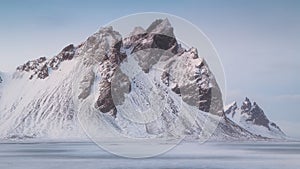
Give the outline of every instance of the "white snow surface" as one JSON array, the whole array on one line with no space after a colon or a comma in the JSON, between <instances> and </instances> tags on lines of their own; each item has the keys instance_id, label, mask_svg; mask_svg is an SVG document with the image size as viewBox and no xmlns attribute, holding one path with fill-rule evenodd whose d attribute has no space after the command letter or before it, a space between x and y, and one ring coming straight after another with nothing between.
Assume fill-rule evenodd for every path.
<instances>
[{"instance_id":1,"label":"white snow surface","mask_svg":"<svg viewBox=\"0 0 300 169\"><path fill-rule=\"evenodd\" d=\"M40 79L36 79L28 80L29 74L21 72L16 72L12 75L1 89L2 95L0 102L0 138L21 138L42 137L46 136L50 138L58 136L62 138L67 137L82 137L83 134L76 118L76 114L74 108L74 103L72 99L72 81L76 76L74 68L78 61L77 59L76 59L62 63L60 70L52 72L48 78L42 80Z\"/></svg>"}]
</instances>

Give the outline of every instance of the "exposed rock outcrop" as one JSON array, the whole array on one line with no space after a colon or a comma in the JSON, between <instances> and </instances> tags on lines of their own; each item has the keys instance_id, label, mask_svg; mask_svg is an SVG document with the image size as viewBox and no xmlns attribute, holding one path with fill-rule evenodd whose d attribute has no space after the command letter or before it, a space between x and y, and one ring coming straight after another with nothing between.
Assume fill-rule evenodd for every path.
<instances>
[{"instance_id":1,"label":"exposed rock outcrop","mask_svg":"<svg viewBox=\"0 0 300 169\"><path fill-rule=\"evenodd\" d=\"M74 57L76 48L75 48L73 44L71 44L64 48L59 54L48 60L47 59L46 57L41 57L37 59L29 61L22 65L17 67L17 71L23 72L23 71L31 73L29 79L33 79L35 77L39 79L44 79L48 77L49 75L49 69L56 70L59 68L60 63L66 60L70 60Z\"/></svg>"},{"instance_id":2,"label":"exposed rock outcrop","mask_svg":"<svg viewBox=\"0 0 300 169\"><path fill-rule=\"evenodd\" d=\"M111 79L116 69L120 64L126 57L125 53L121 52L122 43L122 39L120 34L112 29L112 27L102 28L99 32L88 38L87 42L83 46L81 53L87 56L86 63L91 62L99 62L100 72L101 79L99 83L99 90L100 94L94 106L103 113L109 113L114 116L116 115L117 111L111 95Z\"/></svg>"}]
</instances>

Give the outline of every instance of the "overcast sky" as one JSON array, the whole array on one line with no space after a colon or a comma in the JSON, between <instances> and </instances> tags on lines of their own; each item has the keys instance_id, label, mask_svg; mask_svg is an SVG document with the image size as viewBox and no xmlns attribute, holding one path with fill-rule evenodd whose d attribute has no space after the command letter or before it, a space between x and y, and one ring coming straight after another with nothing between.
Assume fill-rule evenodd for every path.
<instances>
[{"instance_id":1,"label":"overcast sky","mask_svg":"<svg viewBox=\"0 0 300 169\"><path fill-rule=\"evenodd\" d=\"M50 2L30 1L2 0L0 7L0 71L12 71L17 66L28 60L42 56L50 57L56 54L65 46L71 43L78 44L83 41L103 25L122 16L139 12L165 12L185 18L196 25L208 36L215 46L219 54L225 70L227 83L227 103L236 100L239 104L247 96L258 103L264 110L268 117L275 122L289 135L300 138L300 114L299 110L300 100L300 8L300 1L279 1L274 0L254 1L177 1L165 1L153 0L146 2L140 1L112 1L102 2L85 0L80 2L55 0Z\"/></svg>"}]
</instances>

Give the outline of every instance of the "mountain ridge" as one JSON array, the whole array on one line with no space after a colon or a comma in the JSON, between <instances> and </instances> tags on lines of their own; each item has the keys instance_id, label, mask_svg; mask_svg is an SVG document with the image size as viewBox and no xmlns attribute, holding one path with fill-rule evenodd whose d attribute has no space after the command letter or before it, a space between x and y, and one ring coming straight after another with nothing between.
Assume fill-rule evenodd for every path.
<instances>
[{"instance_id":1,"label":"mountain ridge","mask_svg":"<svg viewBox=\"0 0 300 169\"><path fill-rule=\"evenodd\" d=\"M81 127L93 122L106 121L109 127L115 131L135 137L155 137L175 136L184 134L193 139L198 139L202 137L209 137L211 133L205 133L203 124L216 128L211 139L220 140L246 140L265 139L269 138L250 131L228 115L234 116L234 108L223 110L223 104L220 90L211 71L203 58L199 58L197 48L184 49L177 41L173 32L173 28L167 19L157 19L147 29L135 28L129 37L124 38L111 27L104 27L90 37L84 42L76 47L72 44L67 46L57 55L48 59L44 57L29 61L17 68L2 90L2 98L0 94L0 139L45 138L81 138L86 136ZM152 106L155 110L159 110L161 114L147 114L139 119L146 120L146 124L141 124L137 121L130 121L131 116L125 110L132 111L132 109L121 107L126 104L125 95L127 99L137 101L136 106L141 109L146 109ZM120 65L129 64L132 57L136 60L140 73L132 77L124 75L119 69ZM154 101L158 97L151 98L150 88L155 88L163 97L163 105ZM192 120L180 114L180 106L188 107L192 112ZM242 109L249 113L254 112L261 113L261 109L255 105L250 112L248 101ZM93 112L97 112L97 121L88 118ZM147 52L153 52L160 55L153 60ZM82 119L81 126L78 117L83 114L86 119ZM155 106L154 103L165 107L164 111ZM260 118L249 119L256 124ZM182 80L182 74L190 75ZM117 91L118 98L114 97ZM152 115L157 117L154 121Z\"/></svg>"}]
</instances>

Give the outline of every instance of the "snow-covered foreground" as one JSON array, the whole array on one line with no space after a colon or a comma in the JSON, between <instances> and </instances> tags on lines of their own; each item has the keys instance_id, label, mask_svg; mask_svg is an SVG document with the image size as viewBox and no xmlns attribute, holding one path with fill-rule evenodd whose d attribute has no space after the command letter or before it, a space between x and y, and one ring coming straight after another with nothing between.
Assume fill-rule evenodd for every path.
<instances>
[{"instance_id":1,"label":"snow-covered foreground","mask_svg":"<svg viewBox=\"0 0 300 169\"><path fill-rule=\"evenodd\" d=\"M201 144L188 142L182 143L175 148L168 152L159 156L153 158L141 159L129 159L116 156L102 150L93 143L78 143L80 142L66 143L53 142L49 143L4 143L0 144L0 168L11 169L45 169L49 168L62 169L90 169L99 168L103 169L108 168L128 168L132 169L153 168L186 168L209 169L248 169L252 168L261 169L280 169L284 168L295 169L300 169L300 143L295 142L271 143L266 142L246 143L212 143L212 142Z\"/></svg>"}]
</instances>

